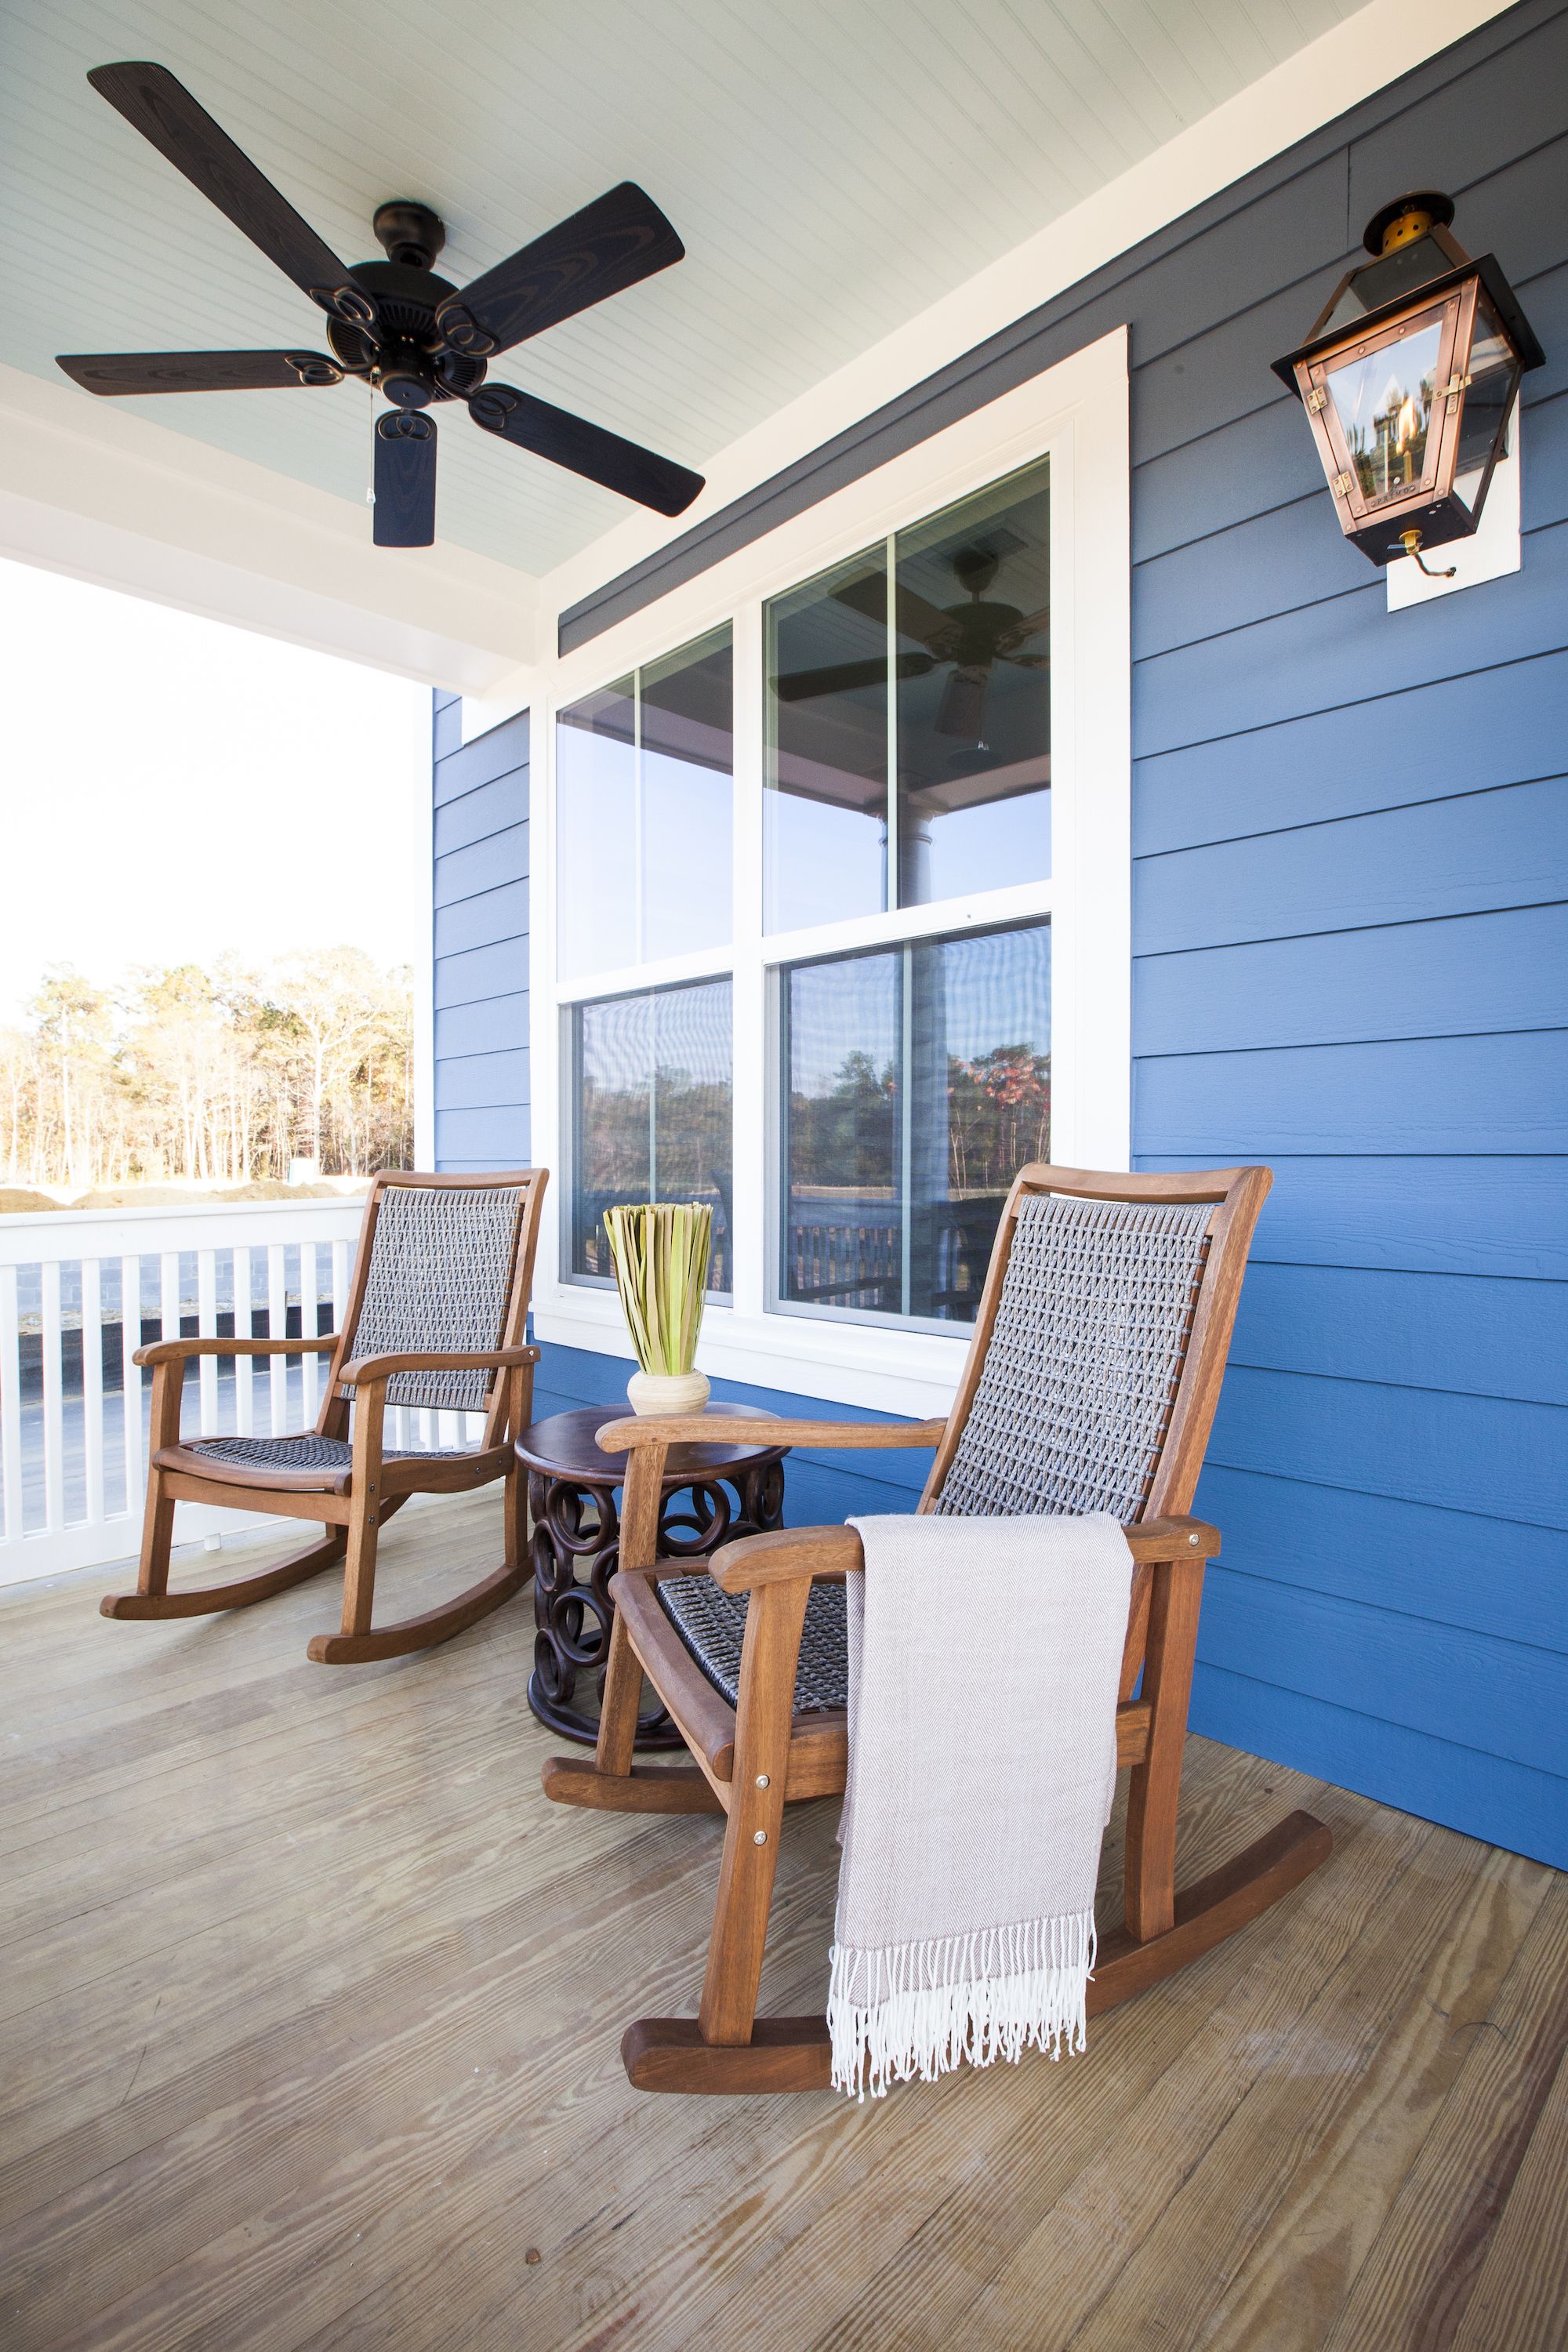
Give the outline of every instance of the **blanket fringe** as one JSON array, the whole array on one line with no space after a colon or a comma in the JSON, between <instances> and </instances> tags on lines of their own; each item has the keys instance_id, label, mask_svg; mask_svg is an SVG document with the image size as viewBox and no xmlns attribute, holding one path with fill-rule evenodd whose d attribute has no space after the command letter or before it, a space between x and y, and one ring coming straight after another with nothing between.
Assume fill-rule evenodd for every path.
<instances>
[{"instance_id":1,"label":"blanket fringe","mask_svg":"<svg viewBox=\"0 0 1568 2352\"><path fill-rule=\"evenodd\" d=\"M881 2097L893 2081L931 2080L965 2062L975 2066L1018 2059L1026 2047L1045 2049L1053 2060L1085 2047L1087 1986L1096 1958L1095 1922L1091 1911L1024 1922L954 1937L876 1948L834 1947L827 2014L832 2047L832 2086L858 2097Z\"/></svg>"}]
</instances>

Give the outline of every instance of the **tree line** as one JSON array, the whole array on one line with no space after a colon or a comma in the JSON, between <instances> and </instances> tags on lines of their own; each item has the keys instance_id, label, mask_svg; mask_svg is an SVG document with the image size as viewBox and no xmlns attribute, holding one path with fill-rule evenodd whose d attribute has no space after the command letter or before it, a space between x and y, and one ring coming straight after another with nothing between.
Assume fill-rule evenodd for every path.
<instances>
[{"instance_id":1,"label":"tree line","mask_svg":"<svg viewBox=\"0 0 1568 2352\"><path fill-rule=\"evenodd\" d=\"M917 1073L914 1114L916 1147L929 1147L923 1182L944 1182L952 1199L1005 1192L1022 1164L1048 1156L1051 1088L1049 1058L1019 1043L1000 1045L973 1059L945 1056L945 1102L941 1096L942 1066L922 1085ZM829 1188L857 1187L873 1192L896 1187L902 1120L900 1071L891 1062L881 1067L869 1053L858 1049L848 1054L828 1088L812 1094L792 1091L788 1116L791 1183ZM945 1178L936 1175L942 1154L942 1127L945 1130Z\"/></svg>"},{"instance_id":2,"label":"tree line","mask_svg":"<svg viewBox=\"0 0 1568 2352\"><path fill-rule=\"evenodd\" d=\"M257 971L237 962L137 969L114 985L100 985L70 966L52 967L26 1005L22 1024L0 1032L0 1144L9 1185L61 1184L78 1190L171 1181L231 1185L287 1177L294 1159L314 1160L321 1174L359 1174L411 1165L413 1139L412 993L407 970L383 971L361 950L340 946Z\"/></svg>"}]
</instances>

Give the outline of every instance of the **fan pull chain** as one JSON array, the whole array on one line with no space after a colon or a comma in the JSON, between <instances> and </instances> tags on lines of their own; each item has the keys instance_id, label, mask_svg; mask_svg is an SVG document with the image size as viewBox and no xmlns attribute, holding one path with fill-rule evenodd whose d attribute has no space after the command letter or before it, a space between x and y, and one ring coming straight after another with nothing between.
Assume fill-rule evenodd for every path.
<instances>
[{"instance_id":1,"label":"fan pull chain","mask_svg":"<svg viewBox=\"0 0 1568 2352\"><path fill-rule=\"evenodd\" d=\"M375 458L376 394L374 385L368 387L370 436L369 446L369 471L364 497L367 506L374 508L375 501L374 478Z\"/></svg>"}]
</instances>

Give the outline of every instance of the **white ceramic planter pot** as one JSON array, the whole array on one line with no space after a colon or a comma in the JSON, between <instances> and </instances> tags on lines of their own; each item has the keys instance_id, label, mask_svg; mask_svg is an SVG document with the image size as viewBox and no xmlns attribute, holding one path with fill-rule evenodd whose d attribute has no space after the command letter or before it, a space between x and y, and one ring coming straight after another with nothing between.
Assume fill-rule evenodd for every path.
<instances>
[{"instance_id":1,"label":"white ceramic planter pot","mask_svg":"<svg viewBox=\"0 0 1568 2352\"><path fill-rule=\"evenodd\" d=\"M640 1417L700 1413L708 1402L710 1386L707 1376L697 1370L675 1375L650 1374L638 1370L627 1382L627 1396L635 1413Z\"/></svg>"}]
</instances>

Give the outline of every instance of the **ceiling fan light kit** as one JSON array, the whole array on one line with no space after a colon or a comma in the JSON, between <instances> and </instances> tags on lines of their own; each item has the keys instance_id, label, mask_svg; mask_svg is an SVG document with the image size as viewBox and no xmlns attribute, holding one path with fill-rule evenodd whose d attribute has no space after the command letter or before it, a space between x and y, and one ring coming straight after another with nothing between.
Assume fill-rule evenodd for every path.
<instances>
[{"instance_id":1,"label":"ceiling fan light kit","mask_svg":"<svg viewBox=\"0 0 1568 2352\"><path fill-rule=\"evenodd\" d=\"M486 380L490 359L670 266L685 253L676 231L644 190L626 181L460 289L434 271L446 227L430 205L402 196L379 205L372 226L386 258L344 266L174 77L153 62L120 62L93 68L89 82L324 312L330 354L313 351L62 354L57 362L83 389L104 397L180 392L332 387L350 378L363 382L391 404L375 422L374 537L377 546L429 546L435 538L437 429L430 407L458 399L482 430L670 518L683 512L705 486L700 475L512 386Z\"/></svg>"}]
</instances>

